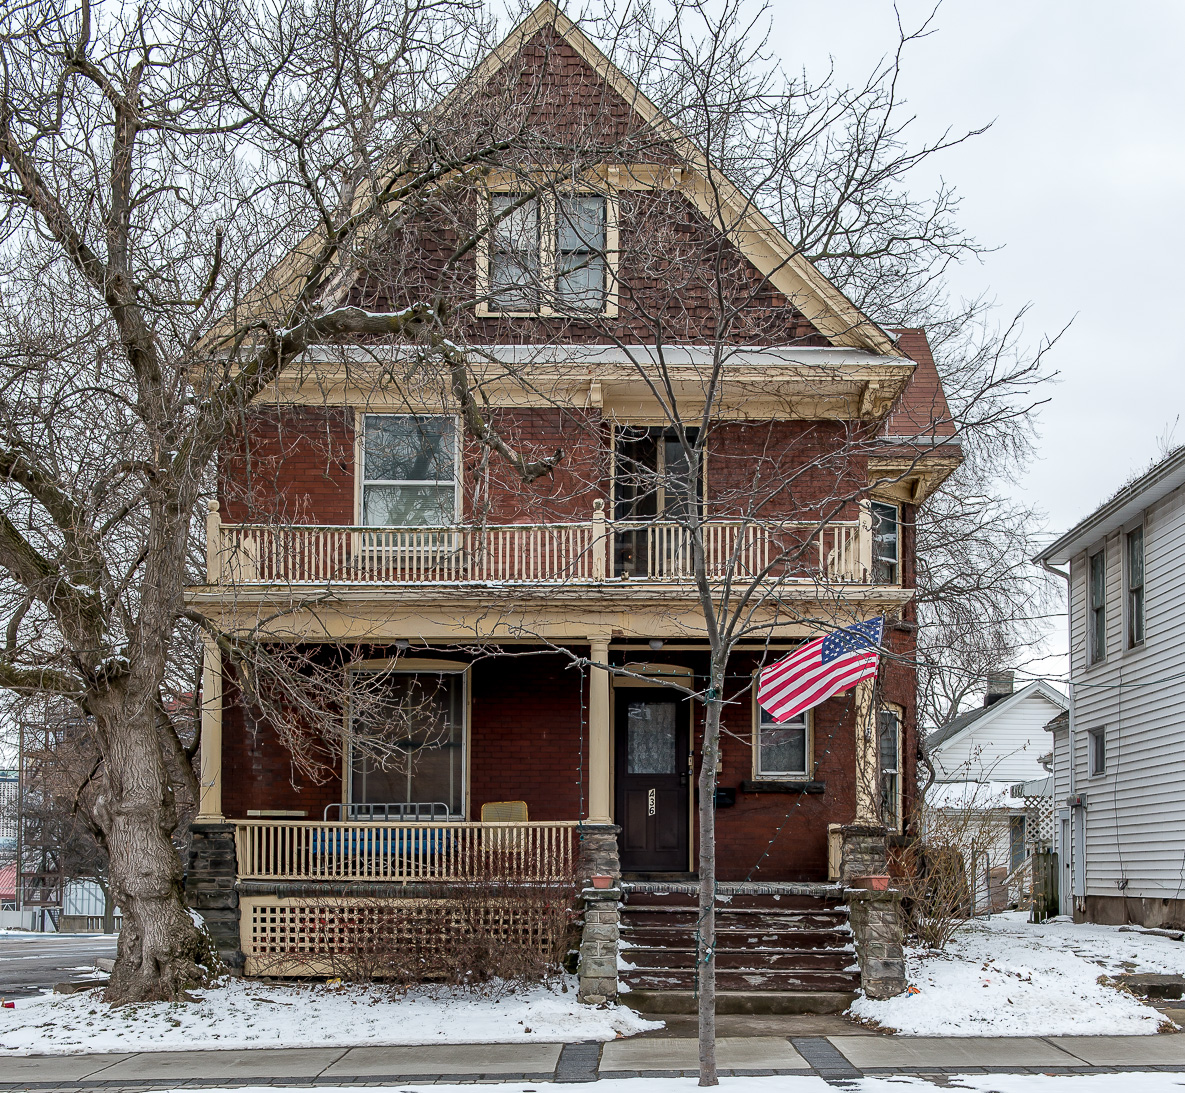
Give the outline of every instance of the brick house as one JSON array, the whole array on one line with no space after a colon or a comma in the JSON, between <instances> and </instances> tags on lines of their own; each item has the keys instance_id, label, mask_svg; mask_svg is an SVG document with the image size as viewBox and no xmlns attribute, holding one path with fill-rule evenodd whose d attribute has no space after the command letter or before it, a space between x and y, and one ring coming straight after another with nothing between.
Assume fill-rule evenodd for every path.
<instances>
[{"instance_id":1,"label":"brick house","mask_svg":"<svg viewBox=\"0 0 1185 1093\"><path fill-rule=\"evenodd\" d=\"M703 518L708 571L754 573L778 553L753 612L753 633L734 647L717 802L720 877L738 897L729 913L775 914L774 899L820 936L784 949L835 946L834 960L766 965L761 984L780 991L842 994L852 986L838 889L840 829L904 836L913 798L916 742L912 530L916 508L959 462L957 439L923 331L886 331L862 314L750 209L717 229L696 162L637 90L573 24L544 3L489 56L477 77L542 90L549 117L598 124L643 157L585 166L577 188L541 187L533 198L512 170L487 174L483 193L458 197L457 222L488 207L501 225L450 270L436 257L457 247L458 228L443 215L361 263L338 299L373 311L406 307L454 276L450 298L476 301L456 313L453 340L476 350L488 420L523 453L564 452L554 471L528 484L467 430L447 389L392 384L372 348L354 345L313 353L251 414L221 457L219 495L208 520L208 582L191 590L191 601L231 633L251 629L343 670L342 738L297 759L290 735L246 701L236 666L207 646L200 805L189 872L196 903L257 972L304 900L349 900L359 883L396 905L421 879L464 881L461 857L495 839L511 839L543 873L568 860L580 880L606 870L624 885L628 931L686 903L696 871L695 818L701 708L665 684L697 690L707 668L706 626L687 559L687 510ZM749 687L754 671L824 629L883 613L889 621L881 678L825 702L786 727L765 722ZM708 287L723 262L740 305L730 319L718 414L709 423L699 497L671 487L681 451L646 376L666 374L689 421L704 411L701 381L725 335ZM353 686L388 688L393 705L414 703L424 735L400 721L383 753L351 708ZM627 976L636 995L661 984L687 989L692 971L671 958L662 977L644 964ZM671 224L671 240L695 239L701 257L674 265L654 241ZM724 991L754 985L754 968L721 960ZM524 261L548 287L540 294L522 274Z\"/></svg>"}]
</instances>

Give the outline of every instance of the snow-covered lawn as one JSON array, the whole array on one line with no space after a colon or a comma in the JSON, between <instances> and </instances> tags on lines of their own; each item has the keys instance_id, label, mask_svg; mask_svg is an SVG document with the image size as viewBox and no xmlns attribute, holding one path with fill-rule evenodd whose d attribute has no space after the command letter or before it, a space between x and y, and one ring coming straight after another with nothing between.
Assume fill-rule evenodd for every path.
<instances>
[{"instance_id":1,"label":"snow-covered lawn","mask_svg":"<svg viewBox=\"0 0 1185 1093\"><path fill-rule=\"evenodd\" d=\"M1057 922L1035 925L1027 922L1025 913L1010 913L971 923L959 931L946 954L907 951L907 978L917 992L881 1002L859 997L849 1013L907 1035L991 1036L1029 1035L1155 1034L1166 1019L1154 1007L1100 980L1127 972L1185 974L1185 943L1154 935L1120 931L1117 927Z\"/></svg>"},{"instance_id":2,"label":"snow-covered lawn","mask_svg":"<svg viewBox=\"0 0 1185 1093\"><path fill-rule=\"evenodd\" d=\"M483 993L424 987L401 993L383 987L270 985L234 979L195 994L201 1001L190 1003L159 1003L109 1007L90 991L67 996L49 994L17 1000L15 1009L0 1009L0 1055L93 1053L175 1049L550 1042L606 1040L660 1026L623 1007L598 1008L576 1002L575 978L566 979L567 991L539 986L512 991Z\"/></svg>"}]
</instances>

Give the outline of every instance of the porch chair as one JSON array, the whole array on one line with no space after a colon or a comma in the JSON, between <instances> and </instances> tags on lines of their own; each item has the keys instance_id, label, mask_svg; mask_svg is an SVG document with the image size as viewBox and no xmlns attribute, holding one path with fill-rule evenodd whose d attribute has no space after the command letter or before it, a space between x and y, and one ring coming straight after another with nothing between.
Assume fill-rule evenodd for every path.
<instances>
[{"instance_id":1,"label":"porch chair","mask_svg":"<svg viewBox=\"0 0 1185 1093\"><path fill-rule=\"evenodd\" d=\"M509 828L493 828L482 832L485 869L491 878L513 879L521 876L527 863L526 858L528 835L523 829ZM481 823L528 823L528 807L525 801L486 802L481 808Z\"/></svg>"}]
</instances>

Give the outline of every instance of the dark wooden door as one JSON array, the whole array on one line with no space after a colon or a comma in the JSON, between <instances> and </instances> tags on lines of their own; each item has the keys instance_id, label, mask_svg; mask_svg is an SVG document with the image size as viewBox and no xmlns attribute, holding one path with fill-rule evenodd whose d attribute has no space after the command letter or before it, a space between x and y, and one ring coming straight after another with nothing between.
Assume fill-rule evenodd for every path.
<instances>
[{"instance_id":1,"label":"dark wooden door","mask_svg":"<svg viewBox=\"0 0 1185 1093\"><path fill-rule=\"evenodd\" d=\"M682 872L688 869L688 832L689 786L688 767L689 733L688 703L658 689L619 689L615 691L616 819L622 830L620 838L621 868L628 872Z\"/></svg>"}]
</instances>

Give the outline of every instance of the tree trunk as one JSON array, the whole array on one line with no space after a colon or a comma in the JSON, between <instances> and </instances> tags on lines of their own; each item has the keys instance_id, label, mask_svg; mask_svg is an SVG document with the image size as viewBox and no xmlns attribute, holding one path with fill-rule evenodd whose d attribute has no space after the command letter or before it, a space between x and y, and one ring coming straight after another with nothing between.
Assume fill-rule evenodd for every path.
<instances>
[{"instance_id":1,"label":"tree trunk","mask_svg":"<svg viewBox=\"0 0 1185 1093\"><path fill-rule=\"evenodd\" d=\"M716 768L719 754L720 692L716 686L710 689L705 708L705 724L699 785L699 921L697 954L699 1069L699 1086L718 1086L715 1045L715 917L716 871L715 804Z\"/></svg>"},{"instance_id":2,"label":"tree trunk","mask_svg":"<svg viewBox=\"0 0 1185 1093\"><path fill-rule=\"evenodd\" d=\"M104 999L112 1003L177 1000L186 989L204 982L207 975L199 965L205 947L186 906L183 894L181 862L171 839L176 822L176 811L150 705L138 703L137 715L108 721L104 792L96 805L96 816L104 832L109 861L109 883L113 899L122 909L122 922L115 965Z\"/></svg>"}]
</instances>

